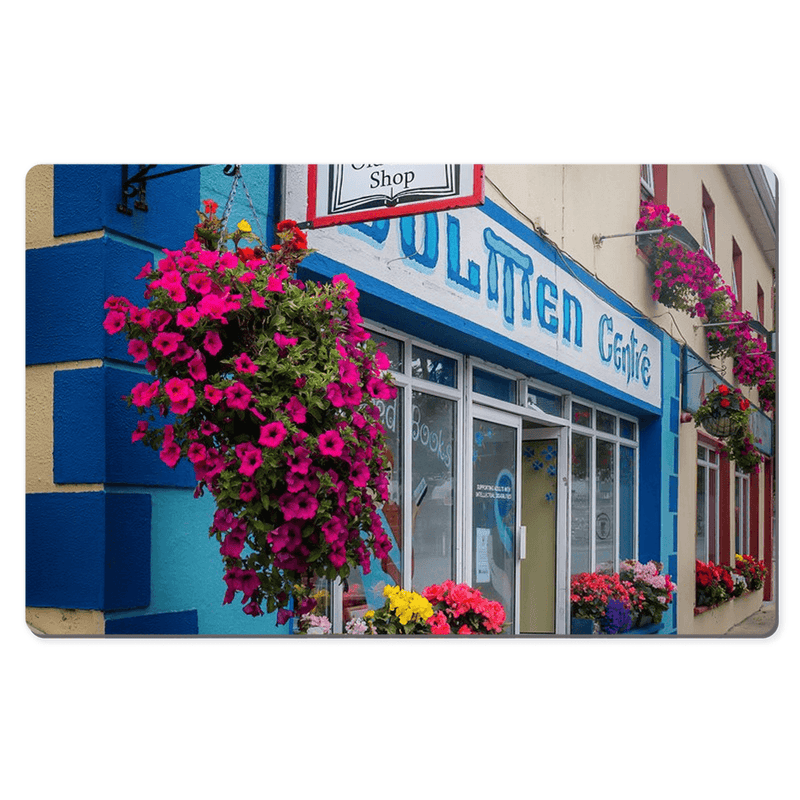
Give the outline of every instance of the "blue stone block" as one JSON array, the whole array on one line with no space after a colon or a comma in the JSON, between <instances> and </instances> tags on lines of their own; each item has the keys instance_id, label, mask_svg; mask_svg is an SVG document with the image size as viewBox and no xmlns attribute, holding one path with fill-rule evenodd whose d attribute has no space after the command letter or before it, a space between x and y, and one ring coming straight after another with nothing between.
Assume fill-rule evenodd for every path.
<instances>
[{"instance_id":1,"label":"blue stone block","mask_svg":"<svg viewBox=\"0 0 800 800\"><path fill-rule=\"evenodd\" d=\"M672 474L669 478L669 497L668 510L673 513L677 513L678 507L678 477Z\"/></svg>"},{"instance_id":2,"label":"blue stone block","mask_svg":"<svg viewBox=\"0 0 800 800\"><path fill-rule=\"evenodd\" d=\"M103 492L30 494L26 496L26 606L105 610L147 606L150 594L150 498L146 495L132 494L113 496Z\"/></svg>"},{"instance_id":3,"label":"blue stone block","mask_svg":"<svg viewBox=\"0 0 800 800\"><path fill-rule=\"evenodd\" d=\"M105 634L110 635L198 635L198 616L196 610L144 615L107 620L105 626Z\"/></svg>"},{"instance_id":4,"label":"blue stone block","mask_svg":"<svg viewBox=\"0 0 800 800\"><path fill-rule=\"evenodd\" d=\"M103 306L108 296L124 296L137 305L144 305L144 282L135 280L141 269L152 257L152 251L104 238L46 248L28 250L26 254L26 364L51 363L107 357L131 362L124 332L109 336L102 326L107 313Z\"/></svg>"},{"instance_id":5,"label":"blue stone block","mask_svg":"<svg viewBox=\"0 0 800 800\"><path fill-rule=\"evenodd\" d=\"M146 494L106 494L105 534L106 538L105 569L105 588L104 609L113 610L145 607L150 604L151 584L151 497Z\"/></svg>"},{"instance_id":6,"label":"blue stone block","mask_svg":"<svg viewBox=\"0 0 800 800\"><path fill-rule=\"evenodd\" d=\"M104 424L106 403L104 369L100 368L75 370L57 370L54 375L53 426L54 445L53 450L53 479L55 483L103 483L105 479L105 428Z\"/></svg>"},{"instance_id":7,"label":"blue stone block","mask_svg":"<svg viewBox=\"0 0 800 800\"><path fill-rule=\"evenodd\" d=\"M198 221L196 212L200 207L200 168L157 178L146 183L146 211L135 209L130 199L128 205L133 214L127 215L116 209L122 200L122 165L54 165L54 231L56 236L105 229L114 231L160 248L179 249L192 235L194 226ZM153 175L188 165L159 165L150 171ZM139 165L129 165L129 177L136 172Z\"/></svg>"},{"instance_id":8,"label":"blue stone block","mask_svg":"<svg viewBox=\"0 0 800 800\"><path fill-rule=\"evenodd\" d=\"M26 606L49 607L75 609L102 609L104 605L105 545L105 505L103 492L77 493L27 494L26 499Z\"/></svg>"}]
</instances>

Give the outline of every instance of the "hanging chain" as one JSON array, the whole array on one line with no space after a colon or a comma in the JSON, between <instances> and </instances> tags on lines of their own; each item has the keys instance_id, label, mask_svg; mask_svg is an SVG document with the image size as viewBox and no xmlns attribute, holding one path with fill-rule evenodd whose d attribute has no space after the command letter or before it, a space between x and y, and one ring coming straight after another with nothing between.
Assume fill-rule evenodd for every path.
<instances>
[{"instance_id":1,"label":"hanging chain","mask_svg":"<svg viewBox=\"0 0 800 800\"><path fill-rule=\"evenodd\" d=\"M229 194L223 213L221 220L221 230L225 230L227 222L235 196L238 182L241 177L241 173L239 165L234 165L233 170L234 179ZM226 167L225 173L229 174Z\"/></svg>"},{"instance_id":2,"label":"hanging chain","mask_svg":"<svg viewBox=\"0 0 800 800\"><path fill-rule=\"evenodd\" d=\"M226 174L233 174L234 178L221 220L221 228L225 230L227 222L235 197L238 183L241 179L242 186L245 192L251 211L260 235L260 240L262 244L266 244L264 234L253 202L241 172L240 165L234 165L232 173L228 169L224 170Z\"/></svg>"},{"instance_id":3,"label":"hanging chain","mask_svg":"<svg viewBox=\"0 0 800 800\"><path fill-rule=\"evenodd\" d=\"M246 195L255 221L260 235L260 240L266 247L266 243L263 231L260 224L259 219L249 192L243 178L242 179L242 185Z\"/></svg>"}]
</instances>

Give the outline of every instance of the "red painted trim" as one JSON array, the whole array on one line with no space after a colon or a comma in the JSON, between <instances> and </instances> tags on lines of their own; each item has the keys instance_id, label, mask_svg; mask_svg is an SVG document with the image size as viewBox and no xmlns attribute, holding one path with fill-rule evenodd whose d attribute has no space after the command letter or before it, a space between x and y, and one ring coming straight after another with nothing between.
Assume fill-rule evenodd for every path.
<instances>
[{"instance_id":1,"label":"red painted trim","mask_svg":"<svg viewBox=\"0 0 800 800\"><path fill-rule=\"evenodd\" d=\"M730 510L731 488L731 475L730 462L725 454L720 453L719 485L720 499L719 522L720 527L719 534L719 543L720 551L718 556L720 564L731 564L731 526L732 522Z\"/></svg>"},{"instance_id":2,"label":"red painted trim","mask_svg":"<svg viewBox=\"0 0 800 800\"><path fill-rule=\"evenodd\" d=\"M306 220L312 220L315 214L316 204L317 176L317 164L309 164L308 169L307 196L307 205Z\"/></svg>"},{"instance_id":3,"label":"red painted trim","mask_svg":"<svg viewBox=\"0 0 800 800\"><path fill-rule=\"evenodd\" d=\"M660 165L652 164L653 174L654 192L654 203L661 205L667 205L668 171L668 165Z\"/></svg>"},{"instance_id":4,"label":"red painted trim","mask_svg":"<svg viewBox=\"0 0 800 800\"><path fill-rule=\"evenodd\" d=\"M760 481L760 473L754 473L750 475L749 486L750 484L749 511L749 553L758 560L764 555L759 547L759 542L760 516L758 511L759 507Z\"/></svg>"},{"instance_id":5,"label":"red painted trim","mask_svg":"<svg viewBox=\"0 0 800 800\"><path fill-rule=\"evenodd\" d=\"M773 465L773 459L765 459L763 468L764 474L764 554L763 558L767 567L767 575L764 586L764 600L772 600L773 580L772 570L773 554L773 504L772 499Z\"/></svg>"},{"instance_id":6,"label":"red painted trim","mask_svg":"<svg viewBox=\"0 0 800 800\"><path fill-rule=\"evenodd\" d=\"M475 164L473 168L473 192L468 196L403 205L392 208L373 209L326 216L316 216L316 187L317 165L309 165L308 180L308 192L307 220L312 228L398 217L479 205L485 202L484 170L482 165Z\"/></svg>"}]
</instances>

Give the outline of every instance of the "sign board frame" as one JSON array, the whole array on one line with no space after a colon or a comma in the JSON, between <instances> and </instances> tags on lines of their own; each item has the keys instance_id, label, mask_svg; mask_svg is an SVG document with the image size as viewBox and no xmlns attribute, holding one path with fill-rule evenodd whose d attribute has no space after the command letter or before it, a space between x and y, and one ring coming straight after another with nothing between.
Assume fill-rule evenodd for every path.
<instances>
[{"instance_id":1,"label":"sign board frame","mask_svg":"<svg viewBox=\"0 0 800 800\"><path fill-rule=\"evenodd\" d=\"M307 202L305 217L302 227L317 228L362 222L481 205L485 202L484 165L441 165L451 178L436 186L408 187L408 175L414 175L414 167L430 170L434 165L323 165L309 164L307 175ZM335 168L346 166L371 170L372 182L379 184L375 192L350 203L352 211L331 202L335 182L342 171ZM389 188L389 195L379 189ZM324 201L325 197L329 198L327 208ZM395 194L395 187L401 190Z\"/></svg>"}]
</instances>

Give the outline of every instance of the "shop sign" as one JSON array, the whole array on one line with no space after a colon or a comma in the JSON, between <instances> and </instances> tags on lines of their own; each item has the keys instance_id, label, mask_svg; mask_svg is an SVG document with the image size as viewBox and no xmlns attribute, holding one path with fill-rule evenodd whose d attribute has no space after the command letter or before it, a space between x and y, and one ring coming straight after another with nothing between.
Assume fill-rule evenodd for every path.
<instances>
[{"instance_id":1,"label":"shop sign","mask_svg":"<svg viewBox=\"0 0 800 800\"><path fill-rule=\"evenodd\" d=\"M550 256L552 248L530 244L535 233L519 225L519 234L501 223L483 208L466 208L443 213L379 220L310 232L309 245L331 259L365 273L389 285L401 291L507 340L509 349L535 360L543 355L582 374L587 384L611 387L656 409L661 407L661 340L579 280L578 271L564 258Z\"/></svg>"},{"instance_id":2,"label":"shop sign","mask_svg":"<svg viewBox=\"0 0 800 800\"><path fill-rule=\"evenodd\" d=\"M307 207L304 223L314 228L415 214L481 204L484 198L482 165L431 164L331 164L327 165L308 165L307 184Z\"/></svg>"}]
</instances>

